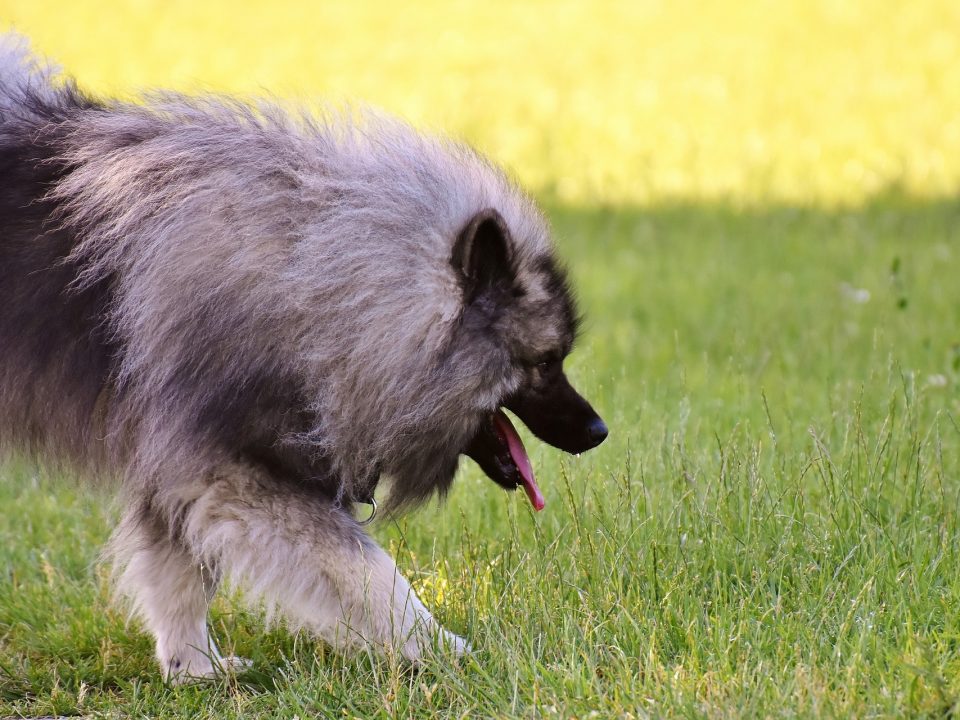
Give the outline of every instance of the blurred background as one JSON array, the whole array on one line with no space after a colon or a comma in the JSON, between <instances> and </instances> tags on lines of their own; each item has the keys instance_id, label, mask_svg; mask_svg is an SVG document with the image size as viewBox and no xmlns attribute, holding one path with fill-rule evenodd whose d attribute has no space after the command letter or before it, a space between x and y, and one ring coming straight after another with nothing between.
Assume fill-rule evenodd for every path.
<instances>
[{"instance_id":1,"label":"blurred background","mask_svg":"<svg viewBox=\"0 0 960 720\"><path fill-rule=\"evenodd\" d=\"M724 2L685 0L505 2L240 2L177 0L84 1L0 0L0 23L19 29L90 89L116 96L155 87L273 94L292 99L367 102L465 138L514 170L528 187L566 202L640 204L682 200L850 204L892 187L923 197L953 193L960 183L960 4L952 0L756 0Z\"/></svg>"}]
</instances>

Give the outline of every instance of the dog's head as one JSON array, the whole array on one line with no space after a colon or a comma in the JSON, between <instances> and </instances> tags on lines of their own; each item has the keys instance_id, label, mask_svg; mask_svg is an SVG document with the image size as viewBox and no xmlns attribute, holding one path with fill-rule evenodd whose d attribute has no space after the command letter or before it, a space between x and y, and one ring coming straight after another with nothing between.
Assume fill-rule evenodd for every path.
<instances>
[{"instance_id":1,"label":"dog's head","mask_svg":"<svg viewBox=\"0 0 960 720\"><path fill-rule=\"evenodd\" d=\"M294 200L275 221L284 228L301 213L305 225L292 249L292 267L281 269L276 302L257 302L274 313L269 329L285 328L295 348L286 361L310 402L310 427L295 439L329 464L329 475L338 479L344 498L366 498L382 476L391 488L384 507L393 513L449 491L463 454L473 458L490 477L506 488L524 487L536 507L543 506L528 457L505 412L512 412L539 438L565 451L579 454L604 440L607 429L588 403L571 388L563 373L563 361L572 349L578 319L573 298L554 249L547 223L534 203L499 168L466 146L424 135L389 118L372 117L359 127L346 123L335 136L317 144L324 153L307 165Z\"/></svg>"},{"instance_id":2,"label":"dog's head","mask_svg":"<svg viewBox=\"0 0 960 720\"><path fill-rule=\"evenodd\" d=\"M523 487L535 509L540 510L545 504L521 439L502 409L510 410L540 439L568 453L578 454L598 446L608 436L607 426L586 400L571 386L563 371L563 361L572 349L579 321L566 277L550 251L523 252L524 243L516 243L506 222L496 210L488 209L475 215L457 237L451 261L463 291L462 332L469 334L471 343L482 343L487 347L485 372L496 375L494 386L503 389L496 408L480 417L478 429L462 452L474 460L490 478L507 489Z\"/></svg>"}]
</instances>

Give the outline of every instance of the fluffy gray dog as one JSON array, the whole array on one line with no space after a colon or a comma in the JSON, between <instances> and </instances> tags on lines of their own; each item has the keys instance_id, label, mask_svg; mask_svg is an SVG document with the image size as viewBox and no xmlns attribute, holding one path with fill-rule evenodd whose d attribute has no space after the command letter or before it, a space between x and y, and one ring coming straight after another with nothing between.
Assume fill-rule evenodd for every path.
<instances>
[{"instance_id":1,"label":"fluffy gray dog","mask_svg":"<svg viewBox=\"0 0 960 720\"><path fill-rule=\"evenodd\" d=\"M537 510L544 504L523 446L502 408L512 410L537 437L571 453L599 445L608 432L602 421L566 381L561 366L574 341L577 314L540 212L500 171L467 147L418 133L399 121L371 114L318 119L224 98L153 95L138 104L93 99L30 53L25 40L9 34L0 38L0 436L4 448L122 482L125 514L109 545L120 588L154 636L162 673L173 681L213 675L228 666L208 636L206 613L219 579L225 575L289 620L340 648L370 645L417 660L435 642L463 653L466 641L439 628L385 552L368 537L352 513L356 503L369 503L381 477L389 487L386 504L394 513L448 490L462 453L472 457L491 478L508 489L523 487Z\"/></svg>"}]
</instances>

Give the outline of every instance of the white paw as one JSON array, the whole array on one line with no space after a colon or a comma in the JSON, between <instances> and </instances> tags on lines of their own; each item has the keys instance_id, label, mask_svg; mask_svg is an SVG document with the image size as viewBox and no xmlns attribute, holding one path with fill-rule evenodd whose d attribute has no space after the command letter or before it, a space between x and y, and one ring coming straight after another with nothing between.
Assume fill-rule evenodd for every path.
<instances>
[{"instance_id":1,"label":"white paw","mask_svg":"<svg viewBox=\"0 0 960 720\"><path fill-rule=\"evenodd\" d=\"M408 660L415 663L420 661L429 655L455 656L460 657L472 652L470 644L463 638L442 628L433 622L430 626L422 626L408 638L401 650L402 654Z\"/></svg>"},{"instance_id":2,"label":"white paw","mask_svg":"<svg viewBox=\"0 0 960 720\"><path fill-rule=\"evenodd\" d=\"M163 664L165 679L172 685L185 685L242 673L252 668L252 661L235 656L220 657L203 655L198 653L192 653L192 657L186 663L174 658Z\"/></svg>"},{"instance_id":3,"label":"white paw","mask_svg":"<svg viewBox=\"0 0 960 720\"><path fill-rule=\"evenodd\" d=\"M466 639L448 631L441 629L438 639L439 648L443 651L459 657L472 653L472 648Z\"/></svg>"},{"instance_id":4,"label":"white paw","mask_svg":"<svg viewBox=\"0 0 960 720\"><path fill-rule=\"evenodd\" d=\"M247 658L243 658L238 656L229 656L220 659L220 674L241 674L249 670L253 667L253 661Z\"/></svg>"}]
</instances>

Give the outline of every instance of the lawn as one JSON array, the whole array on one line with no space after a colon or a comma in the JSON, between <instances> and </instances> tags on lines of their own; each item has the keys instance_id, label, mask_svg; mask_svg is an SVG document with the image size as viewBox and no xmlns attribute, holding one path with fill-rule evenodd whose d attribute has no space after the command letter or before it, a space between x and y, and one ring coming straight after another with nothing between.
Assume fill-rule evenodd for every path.
<instances>
[{"instance_id":1,"label":"lawn","mask_svg":"<svg viewBox=\"0 0 960 720\"><path fill-rule=\"evenodd\" d=\"M960 203L960 49L956 3L731 3L706 10L697 3L502 6L428 3L404 13L374 5L316 7L306 19L294 5L222 16L213 2L193 16L186 3L71 4L0 1L0 23L12 22L97 90L123 94L145 85L360 98L470 139L516 172L544 203L577 287L587 323L568 372L608 421L612 435L601 448L574 459L526 437L548 508L535 516L520 494L506 494L466 461L449 500L373 530L442 621L471 640L477 652L459 665L435 661L418 670L376 658L339 656L307 637L271 627L231 595L217 599L212 620L223 646L254 661L252 673L199 687L167 688L153 665L151 642L109 602L108 572L96 560L116 513L110 499L18 463L0 472L0 714L165 717L888 717L953 715L960 706Z\"/></svg>"}]
</instances>

